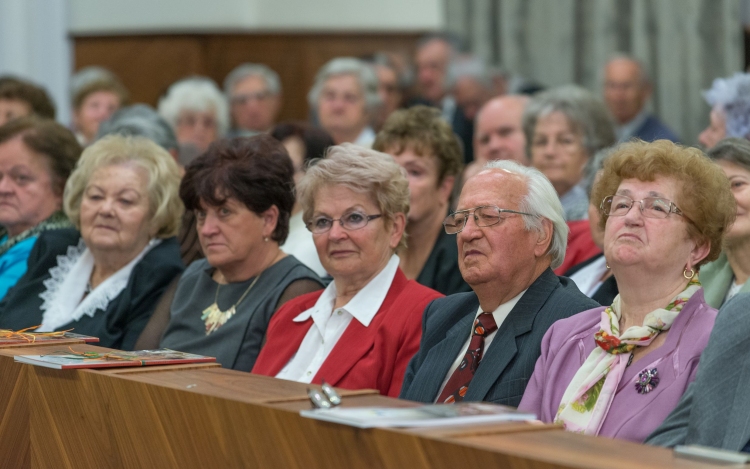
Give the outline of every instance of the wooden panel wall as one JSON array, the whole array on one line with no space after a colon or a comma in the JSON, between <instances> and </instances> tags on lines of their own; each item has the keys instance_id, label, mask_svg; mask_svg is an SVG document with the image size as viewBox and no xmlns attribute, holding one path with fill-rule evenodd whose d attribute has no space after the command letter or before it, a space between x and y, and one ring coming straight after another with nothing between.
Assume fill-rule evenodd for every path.
<instances>
[{"instance_id":1,"label":"wooden panel wall","mask_svg":"<svg viewBox=\"0 0 750 469\"><path fill-rule=\"evenodd\" d=\"M278 72L281 77L284 97L280 120L306 119L308 115L306 95L313 82L316 71L327 61L338 56L362 56L380 50L391 50L412 53L416 40L422 33L374 34L350 33L328 34L218 34L75 37L75 69L96 64L108 68L119 76L131 93L131 102L144 102L155 106L159 98L170 84L183 77L196 74L208 76L222 86L224 77L237 65L244 62L264 63Z\"/></svg>"}]
</instances>

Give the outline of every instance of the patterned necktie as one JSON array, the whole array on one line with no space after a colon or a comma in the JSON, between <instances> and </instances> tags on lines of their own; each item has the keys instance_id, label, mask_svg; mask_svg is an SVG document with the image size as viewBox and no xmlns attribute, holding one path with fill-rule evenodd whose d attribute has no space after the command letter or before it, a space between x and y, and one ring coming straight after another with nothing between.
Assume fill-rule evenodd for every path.
<instances>
[{"instance_id":1,"label":"patterned necktie","mask_svg":"<svg viewBox=\"0 0 750 469\"><path fill-rule=\"evenodd\" d=\"M468 348L462 361L450 377L436 402L449 404L462 401L468 389L470 383L479 365L483 355L485 338L498 328L492 313L483 313L478 316L474 322L472 334Z\"/></svg>"}]
</instances>

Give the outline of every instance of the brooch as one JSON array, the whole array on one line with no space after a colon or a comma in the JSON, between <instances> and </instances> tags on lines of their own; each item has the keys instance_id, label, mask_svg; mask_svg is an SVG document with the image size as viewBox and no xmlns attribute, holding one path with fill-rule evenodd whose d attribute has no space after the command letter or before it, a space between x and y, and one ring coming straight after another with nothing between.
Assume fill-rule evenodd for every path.
<instances>
[{"instance_id":1,"label":"brooch","mask_svg":"<svg viewBox=\"0 0 750 469\"><path fill-rule=\"evenodd\" d=\"M635 384L635 388L638 393L642 394L646 394L653 390L657 386L659 382L658 370L655 368L651 369L645 369L639 373L638 378Z\"/></svg>"}]
</instances>

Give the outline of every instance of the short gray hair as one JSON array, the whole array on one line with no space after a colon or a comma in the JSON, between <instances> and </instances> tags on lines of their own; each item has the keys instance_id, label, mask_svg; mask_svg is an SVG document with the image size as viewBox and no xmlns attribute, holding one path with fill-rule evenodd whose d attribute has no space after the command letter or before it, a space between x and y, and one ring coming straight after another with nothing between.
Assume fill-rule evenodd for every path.
<instances>
[{"instance_id":1,"label":"short gray hair","mask_svg":"<svg viewBox=\"0 0 750 469\"><path fill-rule=\"evenodd\" d=\"M141 136L149 139L168 151L180 149L172 127L152 108L145 104L135 104L118 110L106 121L100 125L97 135L97 140L107 135L115 134L125 136Z\"/></svg>"},{"instance_id":2,"label":"short gray hair","mask_svg":"<svg viewBox=\"0 0 750 469\"><path fill-rule=\"evenodd\" d=\"M229 114L227 101L214 81L206 77L194 76L177 81L168 88L166 95L159 100L158 109L159 114L175 129L180 113L187 110L202 112L214 111L217 123L219 136L225 135L229 128Z\"/></svg>"},{"instance_id":3,"label":"short gray hair","mask_svg":"<svg viewBox=\"0 0 750 469\"><path fill-rule=\"evenodd\" d=\"M313 86L308 94L308 103L311 109L317 109L320 94L325 83L330 77L341 75L352 75L356 77L362 90L366 104L366 108L368 112L373 112L382 104L378 92L378 80L374 70L369 64L359 59L351 57L340 57L335 58L328 62L317 72Z\"/></svg>"},{"instance_id":4,"label":"short gray hair","mask_svg":"<svg viewBox=\"0 0 750 469\"><path fill-rule=\"evenodd\" d=\"M558 111L565 116L571 126L583 136L583 144L589 157L593 156L600 150L614 145L617 140L614 125L607 109L592 93L580 87L573 85L564 85L537 94L526 107L523 116L523 127L527 143L527 154L531 158L531 150L535 128L539 118Z\"/></svg>"},{"instance_id":5,"label":"short gray hair","mask_svg":"<svg viewBox=\"0 0 750 469\"><path fill-rule=\"evenodd\" d=\"M233 90L236 84L248 77L254 76L258 76L264 79L266 87L269 93L273 95L278 95L281 91L281 85L279 75L272 69L264 64L244 63L233 69L226 77L224 81L224 92L229 101L232 96Z\"/></svg>"},{"instance_id":6,"label":"short gray hair","mask_svg":"<svg viewBox=\"0 0 750 469\"><path fill-rule=\"evenodd\" d=\"M651 80L647 65L642 61L631 55L621 52L616 52L610 56L605 65L601 71L601 82L604 82L604 74L606 67L612 62L616 60L626 60L634 63L638 67L639 73L639 78L642 85L651 85Z\"/></svg>"},{"instance_id":7,"label":"short gray hair","mask_svg":"<svg viewBox=\"0 0 750 469\"><path fill-rule=\"evenodd\" d=\"M720 141L713 147L706 152L707 156L714 161L726 161L734 164L750 172L750 142L744 139L734 137L732 138L726 138Z\"/></svg>"},{"instance_id":8,"label":"short gray hair","mask_svg":"<svg viewBox=\"0 0 750 469\"><path fill-rule=\"evenodd\" d=\"M469 78L475 81L488 90L492 90L493 86L492 77L484 61L475 56L461 56L452 60L449 66L446 81L447 88L453 87L460 78Z\"/></svg>"},{"instance_id":9,"label":"short gray hair","mask_svg":"<svg viewBox=\"0 0 750 469\"><path fill-rule=\"evenodd\" d=\"M349 143L329 147L325 158L314 160L297 186L298 197L303 211L303 219L306 224L312 221L316 196L320 187L343 186L355 192L369 195L376 204L386 220L392 222L397 213L402 213L407 217L410 207L408 181L406 172L390 155ZM397 249L406 248L406 237L404 233Z\"/></svg>"},{"instance_id":10,"label":"short gray hair","mask_svg":"<svg viewBox=\"0 0 750 469\"><path fill-rule=\"evenodd\" d=\"M553 224L553 235L548 251L551 261L551 268L554 269L562 265L566 252L569 229L564 217L564 212L558 196L550 181L538 170L534 168L523 166L511 160L494 160L487 163L483 168L488 169L501 169L520 176L526 180L528 192L519 205L519 211L529 213L533 216L523 216L525 227L527 231L543 232L542 218L548 219Z\"/></svg>"},{"instance_id":11,"label":"short gray hair","mask_svg":"<svg viewBox=\"0 0 750 469\"><path fill-rule=\"evenodd\" d=\"M732 77L714 79L711 89L703 91L704 98L711 107L722 113L725 118L726 135L730 137L750 138L750 73L735 73Z\"/></svg>"}]
</instances>

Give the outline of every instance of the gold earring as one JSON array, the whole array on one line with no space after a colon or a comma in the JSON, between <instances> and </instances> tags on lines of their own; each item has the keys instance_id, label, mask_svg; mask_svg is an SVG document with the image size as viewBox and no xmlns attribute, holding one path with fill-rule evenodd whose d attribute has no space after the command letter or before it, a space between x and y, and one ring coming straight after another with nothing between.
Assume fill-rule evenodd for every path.
<instances>
[{"instance_id":1,"label":"gold earring","mask_svg":"<svg viewBox=\"0 0 750 469\"><path fill-rule=\"evenodd\" d=\"M607 262L606 265L606 269L610 269L611 268Z\"/></svg>"},{"instance_id":2,"label":"gold earring","mask_svg":"<svg viewBox=\"0 0 750 469\"><path fill-rule=\"evenodd\" d=\"M692 280L695 274L695 273L693 269L691 267L690 272L688 275L688 270L686 267L683 272L683 276L687 279Z\"/></svg>"}]
</instances>

